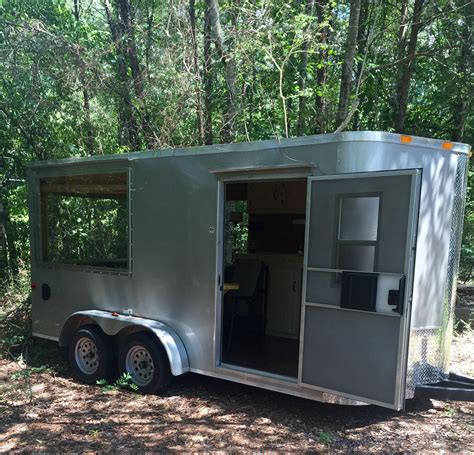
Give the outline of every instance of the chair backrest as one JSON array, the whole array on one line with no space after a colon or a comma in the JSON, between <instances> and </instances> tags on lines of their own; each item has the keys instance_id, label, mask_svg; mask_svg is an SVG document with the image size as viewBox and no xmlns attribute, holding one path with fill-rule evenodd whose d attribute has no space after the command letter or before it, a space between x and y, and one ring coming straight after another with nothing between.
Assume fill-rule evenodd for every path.
<instances>
[{"instance_id":1,"label":"chair backrest","mask_svg":"<svg viewBox=\"0 0 474 455\"><path fill-rule=\"evenodd\" d=\"M240 284L240 289L236 291L231 291L233 296L244 298L251 298L255 296L259 284L259 280L263 267L263 262L253 259L244 259L238 258L235 263L231 281Z\"/></svg>"}]
</instances>

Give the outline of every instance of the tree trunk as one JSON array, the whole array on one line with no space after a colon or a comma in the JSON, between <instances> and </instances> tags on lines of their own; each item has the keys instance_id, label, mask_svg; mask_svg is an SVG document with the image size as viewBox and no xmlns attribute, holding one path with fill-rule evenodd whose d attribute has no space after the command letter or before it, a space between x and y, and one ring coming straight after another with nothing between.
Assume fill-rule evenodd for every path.
<instances>
[{"instance_id":1,"label":"tree trunk","mask_svg":"<svg viewBox=\"0 0 474 455\"><path fill-rule=\"evenodd\" d=\"M423 6L423 0L415 0L412 24L411 26L410 37L408 45L407 54L404 65L404 69L399 78L397 85L397 102L394 122L395 132L400 133L403 131L406 115L408 100L409 89L415 61L418 34L421 27L421 17Z\"/></svg>"},{"instance_id":2,"label":"tree trunk","mask_svg":"<svg viewBox=\"0 0 474 455\"><path fill-rule=\"evenodd\" d=\"M408 27L408 12L409 0L402 0L400 10L400 24L398 36L398 59L402 59L405 53L406 45L406 39Z\"/></svg>"},{"instance_id":3,"label":"tree trunk","mask_svg":"<svg viewBox=\"0 0 474 455\"><path fill-rule=\"evenodd\" d=\"M94 155L94 138L91 118L90 111L90 102L89 93L87 89L85 73L85 64L82 57L82 53L80 45L77 50L80 69L79 80L82 90L83 100L84 120L86 132L86 137L85 142L87 151L89 155ZM77 24L79 25L80 21L80 5L79 0L74 0L74 16Z\"/></svg>"},{"instance_id":4,"label":"tree trunk","mask_svg":"<svg viewBox=\"0 0 474 455\"><path fill-rule=\"evenodd\" d=\"M204 96L205 118L205 138L204 142L207 146L213 144L212 119L212 76L211 72L212 58L212 53L211 49L212 37L211 39L212 29L211 14L210 10L211 6L211 0L205 0L204 40L204 57L203 74Z\"/></svg>"},{"instance_id":5,"label":"tree trunk","mask_svg":"<svg viewBox=\"0 0 474 455\"><path fill-rule=\"evenodd\" d=\"M369 0L362 0L361 5L361 10L359 20L359 26L357 40L357 51L359 55L360 55L366 52L367 43L369 34L370 26L368 22L369 16L369 12L370 4ZM364 65L362 59L359 59L356 70L356 75L355 79L358 81L362 76ZM352 129L356 131L359 129L360 116L360 112L358 109L354 114L353 126Z\"/></svg>"},{"instance_id":6,"label":"tree trunk","mask_svg":"<svg viewBox=\"0 0 474 455\"><path fill-rule=\"evenodd\" d=\"M205 143L205 138L204 115L202 107L201 90L201 80L199 68L199 62L196 35L196 23L195 4L195 0L189 0L189 12L191 31L193 61L196 84L195 83L196 91L196 114L198 134L198 143L201 145Z\"/></svg>"},{"instance_id":7,"label":"tree trunk","mask_svg":"<svg viewBox=\"0 0 474 455\"><path fill-rule=\"evenodd\" d=\"M217 0L209 0L209 12L214 33L216 46L219 52L224 67L227 90L227 107L223 115L223 125L221 137L221 142L232 142L235 138L235 123L237 112L237 96L235 83L236 77L236 69L235 62L226 41L225 35L221 25L219 8Z\"/></svg>"},{"instance_id":8,"label":"tree trunk","mask_svg":"<svg viewBox=\"0 0 474 455\"><path fill-rule=\"evenodd\" d=\"M155 0L152 0L149 6L149 13L147 13L147 31L146 35L145 54L145 64L147 80L150 81L150 57L152 44L153 34L154 10L155 12Z\"/></svg>"},{"instance_id":9,"label":"tree trunk","mask_svg":"<svg viewBox=\"0 0 474 455\"><path fill-rule=\"evenodd\" d=\"M18 257L18 253L17 248L15 242L17 239L17 228L15 224L11 219L9 213L9 208L7 202L7 198L4 198L3 206L4 232L4 244L6 245L7 261L6 272L7 278L11 279L18 275L19 270Z\"/></svg>"},{"instance_id":10,"label":"tree trunk","mask_svg":"<svg viewBox=\"0 0 474 455\"><path fill-rule=\"evenodd\" d=\"M253 57L250 64L252 69L251 74L251 82L244 81L242 92L242 100L244 116L244 123L247 140L250 141L253 139L254 123L254 92L256 84L256 75L255 60Z\"/></svg>"},{"instance_id":11,"label":"tree trunk","mask_svg":"<svg viewBox=\"0 0 474 455\"><path fill-rule=\"evenodd\" d=\"M140 117L141 131L146 145L150 150L158 146L159 141L151 125L151 121L147 110L144 91L144 81L138 57L134 33L134 27L130 7L129 0L116 0L123 30L124 43L126 47L126 51L132 75L135 94L138 101Z\"/></svg>"},{"instance_id":12,"label":"tree trunk","mask_svg":"<svg viewBox=\"0 0 474 455\"><path fill-rule=\"evenodd\" d=\"M124 47L122 32L117 23L116 19L113 15L112 9L108 0L102 0L102 2L106 15L111 35L112 41L115 47L117 63L118 87L119 101L118 105L119 117L119 143L128 147L132 150L136 150L139 146L139 142L136 119L129 87L129 83L126 60L126 50Z\"/></svg>"},{"instance_id":13,"label":"tree trunk","mask_svg":"<svg viewBox=\"0 0 474 455\"><path fill-rule=\"evenodd\" d=\"M328 52L327 47L329 30L327 26L321 26L327 18L329 5L327 0L316 1L316 12L319 26L319 32L320 36L319 41L321 48L319 53L320 63L317 68L316 77L317 87L315 103L316 117L314 132L317 134L326 132L327 101L323 91L327 81L327 70ZM320 94L317 93L319 89Z\"/></svg>"},{"instance_id":14,"label":"tree trunk","mask_svg":"<svg viewBox=\"0 0 474 455\"><path fill-rule=\"evenodd\" d=\"M305 93L307 76L308 54L308 40L305 38L302 44L301 53L299 73L299 88L300 92L298 109L297 134L300 136L304 135L306 123L305 119L306 115L306 104L307 98ZM307 0L306 9L306 13L309 17L313 15L314 5L315 0ZM305 30L305 34L307 34L309 27L308 25Z\"/></svg>"},{"instance_id":15,"label":"tree trunk","mask_svg":"<svg viewBox=\"0 0 474 455\"><path fill-rule=\"evenodd\" d=\"M369 110L374 113L368 119L368 124L367 126L369 130L374 130L387 129L382 120L382 110L378 107L382 101L380 101L380 94L385 84L384 75L381 71L377 73L373 73L373 78L374 78L370 95L366 97L370 103ZM380 24L377 28L377 30L385 30L387 26L387 19L388 11L391 11L391 5L384 2L380 5L381 11L380 18ZM385 58L380 52L374 56L374 66L382 66Z\"/></svg>"},{"instance_id":16,"label":"tree trunk","mask_svg":"<svg viewBox=\"0 0 474 455\"><path fill-rule=\"evenodd\" d=\"M356 53L359 22L361 4L361 0L351 0L350 5L350 14L347 38L345 55L342 69L339 100L338 109L336 117L336 125L338 126L342 124L347 117L350 100L352 81L352 77L354 62L354 58Z\"/></svg>"},{"instance_id":17,"label":"tree trunk","mask_svg":"<svg viewBox=\"0 0 474 455\"><path fill-rule=\"evenodd\" d=\"M463 78L461 83L466 85L458 88L458 96L455 103L454 120L452 139L453 141L462 142L464 137L464 133L466 120L470 110L471 101L474 95L474 84L470 78L472 72L473 60L472 51L474 43L473 34L474 3L470 2L465 13L465 23L461 33L461 38L462 42L458 65L458 73Z\"/></svg>"},{"instance_id":18,"label":"tree trunk","mask_svg":"<svg viewBox=\"0 0 474 455\"><path fill-rule=\"evenodd\" d=\"M6 223L6 214L3 208L3 204L0 201L0 283L7 279L8 275L8 263L7 244L6 231L5 227Z\"/></svg>"}]
</instances>

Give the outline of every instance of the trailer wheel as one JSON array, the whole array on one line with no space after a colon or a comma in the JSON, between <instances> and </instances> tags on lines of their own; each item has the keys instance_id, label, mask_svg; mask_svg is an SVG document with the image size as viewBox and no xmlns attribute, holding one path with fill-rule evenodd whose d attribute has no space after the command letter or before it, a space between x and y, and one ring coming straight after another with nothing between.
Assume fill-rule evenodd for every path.
<instances>
[{"instance_id":1,"label":"trailer wheel","mask_svg":"<svg viewBox=\"0 0 474 455\"><path fill-rule=\"evenodd\" d=\"M114 364L112 350L105 336L98 327L92 325L82 327L75 333L69 345L69 350L68 354L69 362L73 370L74 377L80 381L89 384L96 384L97 380L102 379L110 379L113 373L115 365Z\"/></svg>"},{"instance_id":2,"label":"trailer wheel","mask_svg":"<svg viewBox=\"0 0 474 455\"><path fill-rule=\"evenodd\" d=\"M137 386L139 391L146 394L158 394L163 393L167 388L172 378L168 357L162 345L147 334L141 332L130 335L124 342L119 351L119 370L130 375L133 381Z\"/></svg>"}]
</instances>

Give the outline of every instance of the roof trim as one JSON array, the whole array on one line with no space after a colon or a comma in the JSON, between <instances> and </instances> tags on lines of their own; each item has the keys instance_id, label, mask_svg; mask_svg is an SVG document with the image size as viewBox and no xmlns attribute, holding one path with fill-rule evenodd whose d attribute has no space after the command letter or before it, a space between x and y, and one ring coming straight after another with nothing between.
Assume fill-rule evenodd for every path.
<instances>
[{"instance_id":1,"label":"roof trim","mask_svg":"<svg viewBox=\"0 0 474 455\"><path fill-rule=\"evenodd\" d=\"M414 136L410 136L412 141L408 143L402 143L400 137L405 135L376 131L356 131L307 136L292 138L279 138L270 140L201 146L182 148L172 148L150 151L134 152L122 154L117 154L85 157L69 158L58 160L41 161L32 163L28 167L32 168L45 167L49 166L87 164L101 162L133 161L139 159L145 159L161 157L187 156L192 155L258 151L271 150L309 145L350 142L383 142L397 144L407 147L416 147L431 148L444 153L469 154L472 147L468 144L453 142L452 148L448 150L443 148L444 140L432 139Z\"/></svg>"}]
</instances>

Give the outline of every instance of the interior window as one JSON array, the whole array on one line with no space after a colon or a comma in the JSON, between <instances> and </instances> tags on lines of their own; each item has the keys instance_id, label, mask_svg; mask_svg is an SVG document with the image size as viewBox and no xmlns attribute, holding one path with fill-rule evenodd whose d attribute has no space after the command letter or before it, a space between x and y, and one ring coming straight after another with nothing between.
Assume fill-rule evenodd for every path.
<instances>
[{"instance_id":1,"label":"interior window","mask_svg":"<svg viewBox=\"0 0 474 455\"><path fill-rule=\"evenodd\" d=\"M40 178L42 258L44 262L114 269L128 269L129 253L128 176L127 172L93 174Z\"/></svg>"},{"instance_id":2,"label":"interior window","mask_svg":"<svg viewBox=\"0 0 474 455\"><path fill-rule=\"evenodd\" d=\"M339 196L339 213L338 232L336 245L337 249L337 268L342 269L351 270L374 271L376 266L376 254L378 238L379 215L380 205L380 196L357 196L353 195L347 196Z\"/></svg>"}]
</instances>

